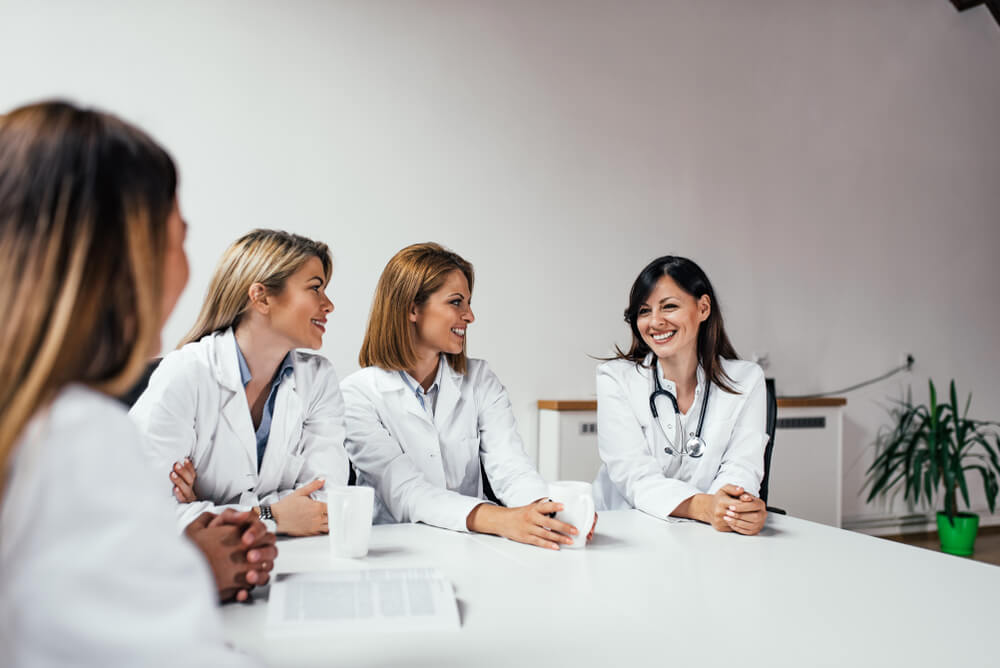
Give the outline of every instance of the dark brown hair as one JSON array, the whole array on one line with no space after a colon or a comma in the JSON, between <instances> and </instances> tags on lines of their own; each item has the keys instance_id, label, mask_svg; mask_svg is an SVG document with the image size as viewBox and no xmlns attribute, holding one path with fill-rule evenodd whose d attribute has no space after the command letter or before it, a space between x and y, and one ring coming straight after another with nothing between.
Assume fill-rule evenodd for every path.
<instances>
[{"instance_id":1,"label":"dark brown hair","mask_svg":"<svg viewBox=\"0 0 1000 668\"><path fill-rule=\"evenodd\" d=\"M722 368L721 359L739 359L724 329L721 305L707 276L695 262L686 258L668 255L653 260L639 274L632 286L628 305L624 313L624 319L629 324L632 335L632 343L627 353L616 346L616 355L613 359L626 359L642 365L647 355L651 352L638 330L637 323L639 309L644 304L662 276L669 276L678 286L697 300L706 295L710 303L710 315L699 325L697 344L699 361L710 381L726 391L735 394L739 393L732 385L732 381Z\"/></svg>"}]
</instances>

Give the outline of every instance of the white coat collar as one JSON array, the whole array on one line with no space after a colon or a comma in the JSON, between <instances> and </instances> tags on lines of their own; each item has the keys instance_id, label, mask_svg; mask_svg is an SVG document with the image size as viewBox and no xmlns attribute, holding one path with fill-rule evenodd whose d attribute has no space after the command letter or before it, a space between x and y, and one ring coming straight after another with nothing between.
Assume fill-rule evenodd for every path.
<instances>
[{"instance_id":1,"label":"white coat collar","mask_svg":"<svg viewBox=\"0 0 1000 668\"><path fill-rule=\"evenodd\" d=\"M462 374L452 369L445 356L441 355L439 362L439 383L437 403L433 419L420 404L413 391L408 388L398 371L391 371L378 367L374 367L375 382L376 389L383 394L402 392L404 396L402 400L407 411L422 418L429 423L443 424L449 419L460 399Z\"/></svg>"}]
</instances>

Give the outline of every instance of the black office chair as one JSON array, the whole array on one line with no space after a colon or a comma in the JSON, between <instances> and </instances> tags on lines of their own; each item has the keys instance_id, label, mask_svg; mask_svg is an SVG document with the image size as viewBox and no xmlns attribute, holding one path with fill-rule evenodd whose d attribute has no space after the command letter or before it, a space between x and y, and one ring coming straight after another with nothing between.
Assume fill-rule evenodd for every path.
<instances>
[{"instance_id":1,"label":"black office chair","mask_svg":"<svg viewBox=\"0 0 1000 668\"><path fill-rule=\"evenodd\" d=\"M767 401L766 412L766 431L768 435L768 442L765 449L764 458L764 474L760 488L759 497L767 504L771 462L772 458L776 428L776 418L777 404L773 378L766 378ZM767 512L785 515L786 511L780 508L767 506Z\"/></svg>"},{"instance_id":2,"label":"black office chair","mask_svg":"<svg viewBox=\"0 0 1000 668\"><path fill-rule=\"evenodd\" d=\"M131 408L142 394L147 387L151 376L162 360L162 358L154 358L147 366L141 377L136 382L129 390L118 398L126 407Z\"/></svg>"}]
</instances>

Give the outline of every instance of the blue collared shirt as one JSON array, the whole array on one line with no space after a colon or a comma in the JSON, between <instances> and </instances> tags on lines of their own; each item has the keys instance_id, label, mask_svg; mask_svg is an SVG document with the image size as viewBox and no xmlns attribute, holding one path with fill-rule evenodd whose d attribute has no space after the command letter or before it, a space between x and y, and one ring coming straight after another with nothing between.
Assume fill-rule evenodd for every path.
<instances>
[{"instance_id":1,"label":"blue collared shirt","mask_svg":"<svg viewBox=\"0 0 1000 668\"><path fill-rule=\"evenodd\" d=\"M292 353L288 352L282 361L271 385L269 395L264 407L260 423L255 432L257 450L258 472L260 468L269 437L277 390L282 380L293 372ZM245 388L252 378L248 365L237 342L236 347L242 384Z\"/></svg>"}]
</instances>

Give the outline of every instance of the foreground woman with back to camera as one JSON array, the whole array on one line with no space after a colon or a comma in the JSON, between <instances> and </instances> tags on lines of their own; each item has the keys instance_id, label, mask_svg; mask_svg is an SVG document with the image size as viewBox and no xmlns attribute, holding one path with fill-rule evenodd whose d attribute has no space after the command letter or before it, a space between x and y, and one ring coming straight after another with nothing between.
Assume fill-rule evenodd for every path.
<instances>
[{"instance_id":1,"label":"foreground woman with back to camera","mask_svg":"<svg viewBox=\"0 0 1000 668\"><path fill-rule=\"evenodd\" d=\"M757 496L762 478L766 432L766 391L763 371L755 363L739 360L725 332L720 305L707 275L692 260L665 255L646 266L633 284L625 317L633 337L628 352L618 350L617 358L600 365L597 371L598 442L602 465L595 482L595 496L599 509L636 508L657 517L690 518L710 524L716 529L754 535L762 529L767 514L764 502Z\"/></svg>"},{"instance_id":2,"label":"foreground woman with back to camera","mask_svg":"<svg viewBox=\"0 0 1000 668\"><path fill-rule=\"evenodd\" d=\"M55 102L19 108L0 118L0 297L8 306L0 332L0 556L0 666L76 665L93 666L162 665L180 648L189 663L218 666L243 665L249 661L224 647L210 572L200 554L177 532L170 504L155 492L157 476L150 470L139 445L142 438L115 397L130 386L160 345L160 330L186 282L188 269L183 243L186 230L175 201L176 175L172 159L143 132L111 116ZM230 512L220 517L203 516L187 534L205 551L217 580L239 563L245 565L231 589L217 582L224 598L266 581L266 573L244 567L258 556L273 562L276 550L260 523Z\"/></svg>"}]
</instances>

